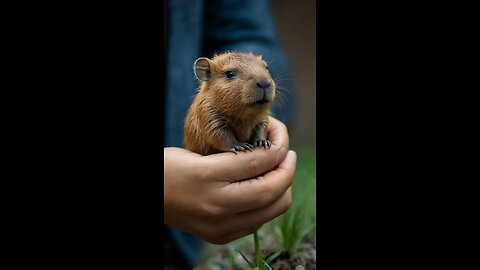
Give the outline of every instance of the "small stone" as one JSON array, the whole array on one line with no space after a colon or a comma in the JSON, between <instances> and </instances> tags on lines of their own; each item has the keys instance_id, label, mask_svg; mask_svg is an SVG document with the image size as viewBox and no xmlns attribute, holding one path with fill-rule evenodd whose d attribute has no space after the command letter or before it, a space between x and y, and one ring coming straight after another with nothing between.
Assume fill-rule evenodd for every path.
<instances>
[{"instance_id":1,"label":"small stone","mask_svg":"<svg viewBox=\"0 0 480 270\"><path fill-rule=\"evenodd\" d=\"M298 264L295 268L295 270L305 270L305 268L303 266L299 265Z\"/></svg>"},{"instance_id":2,"label":"small stone","mask_svg":"<svg viewBox=\"0 0 480 270\"><path fill-rule=\"evenodd\" d=\"M286 261L282 260L278 260L270 267L274 270L290 270L291 268L290 264Z\"/></svg>"},{"instance_id":3,"label":"small stone","mask_svg":"<svg viewBox=\"0 0 480 270\"><path fill-rule=\"evenodd\" d=\"M299 266L305 265L306 261L305 254L297 253L291 257L289 261L294 265L301 265Z\"/></svg>"}]
</instances>

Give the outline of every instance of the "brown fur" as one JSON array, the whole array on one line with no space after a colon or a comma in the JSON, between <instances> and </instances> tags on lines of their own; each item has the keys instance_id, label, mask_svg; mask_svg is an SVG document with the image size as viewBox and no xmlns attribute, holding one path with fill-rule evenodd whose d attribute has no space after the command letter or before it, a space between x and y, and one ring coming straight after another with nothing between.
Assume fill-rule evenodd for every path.
<instances>
[{"instance_id":1,"label":"brown fur","mask_svg":"<svg viewBox=\"0 0 480 270\"><path fill-rule=\"evenodd\" d=\"M248 150L243 143L255 144L259 146L266 145L261 143L266 140L266 128L270 105L275 97L275 84L261 56L242 53L227 53L214 56L210 63L210 76L208 80L201 83L197 94L187 114L184 127L184 141L186 149L205 155L228 151L232 152ZM270 87L264 92L257 86L258 82L270 82ZM230 80L225 77L226 71L235 71L235 78ZM265 97L264 104L254 104Z\"/></svg>"}]
</instances>

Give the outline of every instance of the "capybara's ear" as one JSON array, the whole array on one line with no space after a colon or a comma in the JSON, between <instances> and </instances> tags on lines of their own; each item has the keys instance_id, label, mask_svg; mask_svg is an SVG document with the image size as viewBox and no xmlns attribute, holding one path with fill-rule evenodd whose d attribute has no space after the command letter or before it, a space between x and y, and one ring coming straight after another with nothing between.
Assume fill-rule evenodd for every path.
<instances>
[{"instance_id":1,"label":"capybara's ear","mask_svg":"<svg viewBox=\"0 0 480 270\"><path fill-rule=\"evenodd\" d=\"M211 69L211 60L207 58L203 57L197 59L194 63L194 72L197 79L201 81L208 81L210 78L211 72L210 67Z\"/></svg>"}]
</instances>

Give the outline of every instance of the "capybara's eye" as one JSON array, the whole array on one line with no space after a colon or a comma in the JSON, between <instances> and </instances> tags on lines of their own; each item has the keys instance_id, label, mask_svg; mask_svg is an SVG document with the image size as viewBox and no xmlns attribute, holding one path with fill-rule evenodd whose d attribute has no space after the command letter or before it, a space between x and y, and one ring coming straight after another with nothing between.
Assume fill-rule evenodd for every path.
<instances>
[{"instance_id":1,"label":"capybara's eye","mask_svg":"<svg viewBox=\"0 0 480 270\"><path fill-rule=\"evenodd\" d=\"M235 78L236 75L234 71L228 70L230 71L226 71L225 76L227 79L231 79Z\"/></svg>"}]
</instances>

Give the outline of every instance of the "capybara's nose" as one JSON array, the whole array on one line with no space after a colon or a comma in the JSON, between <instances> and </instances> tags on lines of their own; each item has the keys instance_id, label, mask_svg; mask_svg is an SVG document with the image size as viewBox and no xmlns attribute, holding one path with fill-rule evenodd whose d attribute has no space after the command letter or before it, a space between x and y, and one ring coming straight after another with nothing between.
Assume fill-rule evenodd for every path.
<instances>
[{"instance_id":1,"label":"capybara's nose","mask_svg":"<svg viewBox=\"0 0 480 270\"><path fill-rule=\"evenodd\" d=\"M269 81L265 79L258 81L256 84L257 87L263 90L268 88L271 85Z\"/></svg>"}]
</instances>

